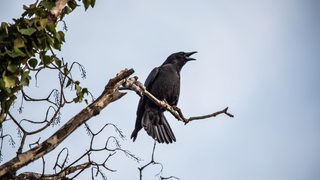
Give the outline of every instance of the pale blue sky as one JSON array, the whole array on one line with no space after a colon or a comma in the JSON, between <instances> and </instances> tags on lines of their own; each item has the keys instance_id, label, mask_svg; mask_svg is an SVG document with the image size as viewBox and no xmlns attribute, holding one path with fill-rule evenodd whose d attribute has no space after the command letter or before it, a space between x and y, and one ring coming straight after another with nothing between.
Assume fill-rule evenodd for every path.
<instances>
[{"instance_id":1,"label":"pale blue sky","mask_svg":"<svg viewBox=\"0 0 320 180\"><path fill-rule=\"evenodd\" d=\"M176 143L169 145L158 145L155 159L164 165L163 176L175 175L183 180L204 179L227 180L315 180L320 179L320 65L320 0L247 0L243 1L227 0L223 1L203 0L198 1L184 0L155 0L103 1L96 1L96 7L85 12L81 7L65 19L68 27L66 34L66 43L61 54L67 61L78 61L86 67L87 77L83 82L97 98L107 81L123 68L134 68L143 82L152 68L161 64L167 56L176 51L199 51L194 57L198 60L188 63L182 70L182 83L180 100L178 106L184 110L186 116L200 115L216 111L228 106L236 118L231 119L223 115L216 118L191 123L186 126L174 119L170 114L166 114L177 139ZM132 143L129 138L134 126L136 108L139 97L131 91L125 97L108 107L99 115L88 122L93 126L101 126L106 122L112 122L118 125L127 136L127 141L123 142L124 147L145 160L140 165L122 156L110 162L110 167L119 171L115 173L107 173L108 179L139 179L137 167L148 162L154 141L144 132L140 132L136 142ZM0 9L0 21L10 21L12 17L19 17L22 11L21 1L6 0L2 2ZM88 140L83 127L65 142L75 154L80 150L84 140ZM78 105L63 111L63 123L85 105ZM146 179L153 179L159 167L154 167L146 171ZM48 78L44 77L38 81L42 86L47 87ZM35 162L31 169L38 167ZM102 144L106 137L101 137ZM31 107L31 111L39 107ZM52 167L47 167L50 172Z\"/></svg>"}]
</instances>

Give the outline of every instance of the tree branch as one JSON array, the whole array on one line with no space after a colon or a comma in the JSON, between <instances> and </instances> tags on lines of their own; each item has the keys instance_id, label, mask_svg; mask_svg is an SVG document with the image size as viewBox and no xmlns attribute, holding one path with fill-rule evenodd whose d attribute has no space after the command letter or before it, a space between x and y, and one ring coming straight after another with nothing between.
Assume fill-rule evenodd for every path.
<instances>
[{"instance_id":1,"label":"tree branch","mask_svg":"<svg viewBox=\"0 0 320 180\"><path fill-rule=\"evenodd\" d=\"M156 141L154 141L154 143L152 153L150 162L139 168L138 168L140 175L140 180L142 180L142 173L145 168L151 165L154 165L159 164L161 166L161 170L160 173L161 173L163 168L161 163L154 161L154 156L156 144Z\"/></svg>"},{"instance_id":2,"label":"tree branch","mask_svg":"<svg viewBox=\"0 0 320 180\"><path fill-rule=\"evenodd\" d=\"M154 157L156 145L157 142L155 140L154 143L152 151L151 158L150 162L149 162L143 166L138 168L140 176L140 180L144 179L143 178L143 170L151 165L160 165L161 168L158 174L156 174L156 176L160 176L160 179L162 180L174 178L178 180L180 179L174 176L166 177L161 176L161 175L163 171L163 166L160 162L156 162L154 159Z\"/></svg>"},{"instance_id":3,"label":"tree branch","mask_svg":"<svg viewBox=\"0 0 320 180\"><path fill-rule=\"evenodd\" d=\"M70 167L66 169L60 173L56 174L44 174L32 172L25 172L18 175L17 178L18 180L33 179L50 180L62 179L64 177L69 174L76 172L76 171L85 169L91 166L90 162L85 162L85 163Z\"/></svg>"},{"instance_id":4,"label":"tree branch","mask_svg":"<svg viewBox=\"0 0 320 180\"><path fill-rule=\"evenodd\" d=\"M43 156L49 152L53 150L66 138L80 126L92 117L99 114L101 110L111 103L119 99L127 93L119 93L119 88L125 81L134 71L133 69L125 69L118 73L114 78L110 79L103 92L96 100L72 118L58 130L50 137L40 144L33 148L23 153L19 154L14 158L4 164L0 165L0 179L2 178L11 177L15 176L15 172L22 167L30 163Z\"/></svg>"},{"instance_id":5,"label":"tree branch","mask_svg":"<svg viewBox=\"0 0 320 180\"><path fill-rule=\"evenodd\" d=\"M55 7L54 7L50 10L51 14L55 16L57 18L60 14L63 8L65 7L69 0L57 0L55 4Z\"/></svg>"},{"instance_id":6,"label":"tree branch","mask_svg":"<svg viewBox=\"0 0 320 180\"><path fill-rule=\"evenodd\" d=\"M230 117L234 117L235 116L228 112L228 107L220 111L215 112L211 114L201 116L197 116L188 118L185 118L180 108L179 108L175 106L171 106L166 102L158 99L149 92L147 91L145 86L140 82L138 81L138 77L134 77L128 78L122 86L124 86L119 90L132 90L136 92L140 96L144 95L146 96L153 101L153 102L169 111L176 119L185 123L186 124L194 120L199 120L208 118L212 117L216 117L216 116L221 114L225 114Z\"/></svg>"}]
</instances>

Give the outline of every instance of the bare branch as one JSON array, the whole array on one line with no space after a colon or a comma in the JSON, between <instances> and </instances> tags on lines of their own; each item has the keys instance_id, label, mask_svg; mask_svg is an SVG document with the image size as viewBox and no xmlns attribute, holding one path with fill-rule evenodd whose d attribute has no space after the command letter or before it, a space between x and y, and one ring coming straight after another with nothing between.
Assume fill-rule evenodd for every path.
<instances>
[{"instance_id":1,"label":"bare branch","mask_svg":"<svg viewBox=\"0 0 320 180\"><path fill-rule=\"evenodd\" d=\"M150 166L151 165L160 165L161 168L158 174L155 175L157 176L160 176L160 178L161 179L172 179L170 178L180 179L174 176L167 177L163 177L159 175L161 175L163 171L163 166L160 162L156 162L154 159L155 150L156 146L156 141L154 141L154 145L153 146L151 158L150 162L149 162L143 166L139 168L138 168L140 176L140 180L142 180L143 176L142 174L144 169Z\"/></svg>"},{"instance_id":2,"label":"bare branch","mask_svg":"<svg viewBox=\"0 0 320 180\"><path fill-rule=\"evenodd\" d=\"M86 162L81 164L69 167L60 172L61 173L55 174L43 174L32 172L25 172L18 175L17 178L18 180L21 179L34 179L51 180L61 179L64 177L69 174L71 174L79 170L83 170L91 166L89 162Z\"/></svg>"},{"instance_id":3,"label":"bare branch","mask_svg":"<svg viewBox=\"0 0 320 180\"><path fill-rule=\"evenodd\" d=\"M145 168L151 165L159 164L161 167L161 171L159 172L162 172L162 164L159 163L154 161L154 154L156 145L156 141L154 141L154 144L151 157L151 161L143 166L139 168L138 168L140 175L140 180L142 180L142 173Z\"/></svg>"},{"instance_id":4,"label":"bare branch","mask_svg":"<svg viewBox=\"0 0 320 180\"><path fill-rule=\"evenodd\" d=\"M185 124L189 123L191 121L196 120L207 119L205 118L215 117L220 114L225 114L230 117L234 117L234 115L233 115L228 112L227 113L228 107L227 107L224 109L220 111L215 112L211 114L200 116L198 116L187 118L186 119L182 113L181 109L180 109L177 107L173 107L173 108L183 120L184 123L185 121Z\"/></svg>"},{"instance_id":5,"label":"bare branch","mask_svg":"<svg viewBox=\"0 0 320 180\"><path fill-rule=\"evenodd\" d=\"M58 17L60 14L63 8L65 7L69 0L57 0L56 3L55 7L52 8L50 12L56 17Z\"/></svg>"},{"instance_id":6,"label":"bare branch","mask_svg":"<svg viewBox=\"0 0 320 180\"><path fill-rule=\"evenodd\" d=\"M11 160L0 166L0 177L12 177L18 169L25 166L30 163L46 154L54 149L67 137L80 126L92 117L98 115L102 109L106 107L109 104L121 98L125 93L119 92L119 88L125 81L134 71L133 69L125 69L117 74L114 78L110 79L103 92L95 101L72 118L58 130L50 137L35 147L23 153L19 154Z\"/></svg>"},{"instance_id":7,"label":"bare branch","mask_svg":"<svg viewBox=\"0 0 320 180\"><path fill-rule=\"evenodd\" d=\"M136 79L138 79L135 75L135 77L128 78L122 86L121 90L132 90L136 92L140 96L144 95L146 96L153 101L153 102L169 111L176 119L185 123L186 124L194 120L206 119L207 118L214 117L220 114L225 114L230 117L234 117L235 116L228 112L228 107L220 111L211 114L200 116L185 118L180 108L171 106L166 102L158 99L149 92L147 91L145 86L140 82Z\"/></svg>"},{"instance_id":8,"label":"bare branch","mask_svg":"<svg viewBox=\"0 0 320 180\"><path fill-rule=\"evenodd\" d=\"M122 133L118 128L118 127L111 123L106 124L96 132L93 132L90 128L90 127L86 122L85 124L86 130L90 136L91 138L89 148L86 152L77 159L75 160L68 167L64 168L67 169L72 166L76 166L74 165L86 156L88 158L87 162L89 163L88 166L83 169L79 169L80 171L75 175L71 178L75 178L77 176L88 167L92 167L91 169L91 173L92 177L100 175L103 179L107 179L105 175L103 170L112 171L110 172L115 172L116 170L109 168L107 163L109 159L115 155L119 151L123 152L126 156L138 161L140 160L128 151L124 149L122 149L119 142L115 136L112 136L108 137L106 141L104 146L99 148L95 147L94 146L93 142L96 136L97 136L102 133L104 129L108 126L111 126L115 128L118 135L122 138L123 134ZM90 159L94 152L103 152L108 155L107 156L103 161L99 163ZM112 147L115 146L115 148L109 148L108 145L114 143Z\"/></svg>"},{"instance_id":9,"label":"bare branch","mask_svg":"<svg viewBox=\"0 0 320 180\"><path fill-rule=\"evenodd\" d=\"M86 162L78 165L72 166L71 166L67 168L66 167L63 171L62 170L59 174L60 179L62 177L68 176L66 175L71 174L79 170L82 171L90 167L91 166L91 162Z\"/></svg>"},{"instance_id":10,"label":"bare branch","mask_svg":"<svg viewBox=\"0 0 320 180\"><path fill-rule=\"evenodd\" d=\"M61 169L62 169L66 166L65 165L67 162L69 156L69 152L68 147L67 149L66 147L62 149L59 153L56 160L55 164L53 168L55 171L56 173L57 171L57 167ZM66 152L66 154L62 161L62 164L59 163L60 157L63 152Z\"/></svg>"},{"instance_id":11,"label":"bare branch","mask_svg":"<svg viewBox=\"0 0 320 180\"><path fill-rule=\"evenodd\" d=\"M179 178L174 176L164 177L161 176L160 179L163 180L173 179L180 180Z\"/></svg>"}]
</instances>

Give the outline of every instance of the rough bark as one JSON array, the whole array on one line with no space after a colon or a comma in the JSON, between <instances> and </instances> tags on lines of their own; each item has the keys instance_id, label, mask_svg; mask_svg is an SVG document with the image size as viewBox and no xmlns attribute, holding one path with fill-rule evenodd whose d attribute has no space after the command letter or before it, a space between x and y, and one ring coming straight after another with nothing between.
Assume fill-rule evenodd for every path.
<instances>
[{"instance_id":1,"label":"rough bark","mask_svg":"<svg viewBox=\"0 0 320 180\"><path fill-rule=\"evenodd\" d=\"M50 11L50 13L56 17L57 18L60 14L63 8L65 7L69 0L57 0L55 4L55 8L54 6Z\"/></svg>"},{"instance_id":2,"label":"rough bark","mask_svg":"<svg viewBox=\"0 0 320 180\"><path fill-rule=\"evenodd\" d=\"M135 71L132 69L126 69L118 73L115 78L110 79L103 92L94 102L85 108L80 112L72 118L58 130L50 137L37 146L23 153L19 154L14 158L4 164L0 166L0 179L14 177L17 170L25 166L43 156L49 152L53 150L66 138L72 133L80 126L92 117L99 114L101 110L107 106L108 104L117 100L126 94L119 92L119 86Z\"/></svg>"}]
</instances>

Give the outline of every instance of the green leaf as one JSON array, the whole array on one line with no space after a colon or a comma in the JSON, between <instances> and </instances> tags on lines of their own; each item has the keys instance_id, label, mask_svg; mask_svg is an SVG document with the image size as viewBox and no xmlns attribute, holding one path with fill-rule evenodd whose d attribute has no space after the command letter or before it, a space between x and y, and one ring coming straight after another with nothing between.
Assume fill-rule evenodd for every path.
<instances>
[{"instance_id":1,"label":"green leaf","mask_svg":"<svg viewBox=\"0 0 320 180\"><path fill-rule=\"evenodd\" d=\"M18 66L13 64L9 64L7 67L7 70L12 73L15 73L17 71L18 67Z\"/></svg>"},{"instance_id":2,"label":"green leaf","mask_svg":"<svg viewBox=\"0 0 320 180\"><path fill-rule=\"evenodd\" d=\"M86 11L91 3L91 0L83 0L83 3L84 5Z\"/></svg>"},{"instance_id":3,"label":"green leaf","mask_svg":"<svg viewBox=\"0 0 320 180\"><path fill-rule=\"evenodd\" d=\"M40 4L44 7L50 10L51 9L55 6L55 1L41 1L41 3Z\"/></svg>"},{"instance_id":4,"label":"green leaf","mask_svg":"<svg viewBox=\"0 0 320 180\"><path fill-rule=\"evenodd\" d=\"M64 68L63 71L65 76L67 76L70 72L67 67L69 65L66 63Z\"/></svg>"},{"instance_id":5,"label":"green leaf","mask_svg":"<svg viewBox=\"0 0 320 180\"><path fill-rule=\"evenodd\" d=\"M60 20L62 20L66 14L68 14L72 12L72 9L70 7L66 6L62 9L60 16Z\"/></svg>"},{"instance_id":6,"label":"green leaf","mask_svg":"<svg viewBox=\"0 0 320 180\"><path fill-rule=\"evenodd\" d=\"M44 18L39 21L40 25L40 26L45 27L46 23L47 25L48 19Z\"/></svg>"},{"instance_id":7,"label":"green leaf","mask_svg":"<svg viewBox=\"0 0 320 180\"><path fill-rule=\"evenodd\" d=\"M57 42L59 41L54 41L53 46L52 44L53 48L54 48L60 51L61 51L61 43Z\"/></svg>"},{"instance_id":8,"label":"green leaf","mask_svg":"<svg viewBox=\"0 0 320 180\"><path fill-rule=\"evenodd\" d=\"M34 49L40 49L36 43L36 41L32 41L31 43ZM37 38L37 40L38 40L38 39Z\"/></svg>"},{"instance_id":9,"label":"green leaf","mask_svg":"<svg viewBox=\"0 0 320 180\"><path fill-rule=\"evenodd\" d=\"M18 38L14 40L14 47L19 48L24 47L25 46L24 41L20 38Z\"/></svg>"},{"instance_id":10,"label":"green leaf","mask_svg":"<svg viewBox=\"0 0 320 180\"><path fill-rule=\"evenodd\" d=\"M36 29L31 27L30 28L22 29L18 29L18 30L21 34L29 36L33 34L35 31L36 33Z\"/></svg>"},{"instance_id":11,"label":"green leaf","mask_svg":"<svg viewBox=\"0 0 320 180\"><path fill-rule=\"evenodd\" d=\"M28 86L31 78L29 74L29 71L24 71L26 72L23 72L21 76L20 85L24 86Z\"/></svg>"},{"instance_id":12,"label":"green leaf","mask_svg":"<svg viewBox=\"0 0 320 180\"><path fill-rule=\"evenodd\" d=\"M90 2L92 9L94 7L96 0L91 0L91 4Z\"/></svg>"},{"instance_id":13,"label":"green leaf","mask_svg":"<svg viewBox=\"0 0 320 180\"><path fill-rule=\"evenodd\" d=\"M50 56L44 55L42 59L43 61L44 66L48 66L51 62L51 60L52 60Z\"/></svg>"},{"instance_id":14,"label":"green leaf","mask_svg":"<svg viewBox=\"0 0 320 180\"><path fill-rule=\"evenodd\" d=\"M1 29L4 29L7 35L8 33L8 24L4 22L2 22L1 25Z\"/></svg>"},{"instance_id":15,"label":"green leaf","mask_svg":"<svg viewBox=\"0 0 320 180\"><path fill-rule=\"evenodd\" d=\"M14 52L19 56L25 57L27 55L19 49L20 48L14 47Z\"/></svg>"},{"instance_id":16,"label":"green leaf","mask_svg":"<svg viewBox=\"0 0 320 180\"><path fill-rule=\"evenodd\" d=\"M68 79L66 86L67 87L71 85L72 84L72 80L70 79Z\"/></svg>"},{"instance_id":17,"label":"green leaf","mask_svg":"<svg viewBox=\"0 0 320 180\"><path fill-rule=\"evenodd\" d=\"M2 123L5 119L5 114L1 112L0 117L0 128L2 128Z\"/></svg>"},{"instance_id":18,"label":"green leaf","mask_svg":"<svg viewBox=\"0 0 320 180\"><path fill-rule=\"evenodd\" d=\"M78 6L77 2L74 0L69 0L68 3L67 3L69 7L73 10Z\"/></svg>"},{"instance_id":19,"label":"green leaf","mask_svg":"<svg viewBox=\"0 0 320 180\"><path fill-rule=\"evenodd\" d=\"M29 66L33 68L34 70L36 66L37 66L38 62L36 58L31 58L28 62Z\"/></svg>"},{"instance_id":20,"label":"green leaf","mask_svg":"<svg viewBox=\"0 0 320 180\"><path fill-rule=\"evenodd\" d=\"M53 23L48 23L47 25L47 29L53 34L57 33L56 32L56 25Z\"/></svg>"},{"instance_id":21,"label":"green leaf","mask_svg":"<svg viewBox=\"0 0 320 180\"><path fill-rule=\"evenodd\" d=\"M5 46L5 54L9 55L11 58L15 58L21 55L19 55L19 54L14 51L12 51L8 50Z\"/></svg>"},{"instance_id":22,"label":"green leaf","mask_svg":"<svg viewBox=\"0 0 320 180\"><path fill-rule=\"evenodd\" d=\"M75 81L74 84L75 84L75 88L77 93L80 93L81 89L80 82L79 81Z\"/></svg>"},{"instance_id":23,"label":"green leaf","mask_svg":"<svg viewBox=\"0 0 320 180\"><path fill-rule=\"evenodd\" d=\"M65 35L62 31L58 31L58 34L57 32L56 37L59 41L61 43L65 41Z\"/></svg>"},{"instance_id":24,"label":"green leaf","mask_svg":"<svg viewBox=\"0 0 320 180\"><path fill-rule=\"evenodd\" d=\"M16 82L15 77L13 76L7 76L3 75L3 80L6 88L10 88L14 86L15 86Z\"/></svg>"},{"instance_id":25,"label":"green leaf","mask_svg":"<svg viewBox=\"0 0 320 180\"><path fill-rule=\"evenodd\" d=\"M82 94L88 94L89 92L87 88L83 88L82 90Z\"/></svg>"},{"instance_id":26,"label":"green leaf","mask_svg":"<svg viewBox=\"0 0 320 180\"><path fill-rule=\"evenodd\" d=\"M54 58L55 64L59 67L57 68L61 68L61 60L57 58Z\"/></svg>"},{"instance_id":27,"label":"green leaf","mask_svg":"<svg viewBox=\"0 0 320 180\"><path fill-rule=\"evenodd\" d=\"M46 41L44 42L48 43L46 45L48 49L50 45L51 47L54 43L54 40L51 36L50 34L46 34L46 40L45 38Z\"/></svg>"}]
</instances>

